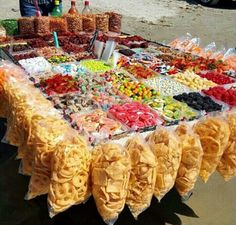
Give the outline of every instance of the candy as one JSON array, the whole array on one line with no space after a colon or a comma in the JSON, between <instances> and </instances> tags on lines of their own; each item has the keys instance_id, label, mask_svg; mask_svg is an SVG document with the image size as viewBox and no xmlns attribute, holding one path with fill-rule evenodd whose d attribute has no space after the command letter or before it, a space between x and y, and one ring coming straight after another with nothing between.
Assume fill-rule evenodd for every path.
<instances>
[{"instance_id":1,"label":"candy","mask_svg":"<svg viewBox=\"0 0 236 225\"><path fill-rule=\"evenodd\" d=\"M51 96L57 94L62 94L75 92L79 92L83 93L85 90L81 87L87 87L85 86L89 84L84 82L84 80L73 78L72 76L68 75L62 76L64 75L58 74L55 75L47 79L41 79L40 84L40 88L49 96Z\"/></svg>"},{"instance_id":2,"label":"candy","mask_svg":"<svg viewBox=\"0 0 236 225\"><path fill-rule=\"evenodd\" d=\"M49 62L52 63L58 64L61 63L71 62L75 61L74 58L71 57L66 55L59 55L57 56L53 56L48 59Z\"/></svg>"},{"instance_id":3,"label":"candy","mask_svg":"<svg viewBox=\"0 0 236 225\"><path fill-rule=\"evenodd\" d=\"M220 105L214 102L210 97L206 96L202 96L201 94L194 92L190 93L185 93L175 96L174 95L174 99L187 103L189 106L197 110L202 110L208 112L219 111L222 109L222 105Z\"/></svg>"},{"instance_id":4,"label":"candy","mask_svg":"<svg viewBox=\"0 0 236 225\"><path fill-rule=\"evenodd\" d=\"M62 64L54 65L52 69L54 73L68 74L72 76L77 76L77 75L81 76L85 76L86 74L86 70L79 65L80 64L72 63L68 63L66 64Z\"/></svg>"},{"instance_id":5,"label":"candy","mask_svg":"<svg viewBox=\"0 0 236 225\"><path fill-rule=\"evenodd\" d=\"M86 69L90 71L91 72L96 73L100 73L105 72L109 70L111 70L111 66L107 65L105 62L96 60L83 60L85 61L81 61L80 64L82 66Z\"/></svg>"},{"instance_id":6,"label":"candy","mask_svg":"<svg viewBox=\"0 0 236 225\"><path fill-rule=\"evenodd\" d=\"M210 72L202 73L197 74L199 75L203 78L205 78L214 82L217 84L222 85L226 84L235 83L236 81L233 79L227 76L215 71L214 72L212 71L208 71Z\"/></svg>"},{"instance_id":7,"label":"candy","mask_svg":"<svg viewBox=\"0 0 236 225\"><path fill-rule=\"evenodd\" d=\"M158 114L150 109L146 106L138 102L130 102L132 103L127 103L120 105L113 105L109 110L109 114L113 117L117 119L127 126L132 129L138 129L153 126L155 126L162 123L163 122L160 118Z\"/></svg>"},{"instance_id":8,"label":"candy","mask_svg":"<svg viewBox=\"0 0 236 225\"><path fill-rule=\"evenodd\" d=\"M156 76L156 74L151 70L141 65L128 65L124 67L126 68L125 69L136 77L138 78L142 78L145 79Z\"/></svg>"},{"instance_id":9,"label":"candy","mask_svg":"<svg viewBox=\"0 0 236 225\"><path fill-rule=\"evenodd\" d=\"M19 61L19 63L29 74L44 73L52 71L51 70L51 66L49 62L42 57L36 57L34 58L24 59Z\"/></svg>"},{"instance_id":10,"label":"candy","mask_svg":"<svg viewBox=\"0 0 236 225\"><path fill-rule=\"evenodd\" d=\"M36 50L37 54L41 56L46 58L50 58L50 57L59 55L63 54L63 52L61 48L51 47L42 47L44 48L39 48Z\"/></svg>"},{"instance_id":11,"label":"candy","mask_svg":"<svg viewBox=\"0 0 236 225\"><path fill-rule=\"evenodd\" d=\"M97 133L96 135L102 136L104 134L109 135L113 135L118 133L121 132L121 124L117 121L114 120L107 117L107 113L106 113L99 109L89 113L82 114L74 113L76 114L71 114L72 123L76 123L79 129L85 131L85 132L90 134Z\"/></svg>"},{"instance_id":12,"label":"candy","mask_svg":"<svg viewBox=\"0 0 236 225\"><path fill-rule=\"evenodd\" d=\"M168 78L169 77L157 76L159 77L152 78L145 81L145 84L153 88L159 92L160 92L161 95L167 96L171 95L171 96L186 92L190 91L189 90L189 88L184 85L183 85L180 83Z\"/></svg>"},{"instance_id":13,"label":"candy","mask_svg":"<svg viewBox=\"0 0 236 225\"><path fill-rule=\"evenodd\" d=\"M171 76L173 79L185 85L194 90L198 90L207 89L207 88L216 86L216 84L214 82L210 81L205 78L202 78L195 74L194 72L190 71L186 71L183 73L179 73Z\"/></svg>"},{"instance_id":14,"label":"candy","mask_svg":"<svg viewBox=\"0 0 236 225\"><path fill-rule=\"evenodd\" d=\"M179 120L186 119L190 120L191 119L195 118L197 115L197 113L187 106L188 105L174 100L173 98L169 96L170 97L165 97L157 99L157 98L153 100L145 102L147 104L151 107L159 111L167 121Z\"/></svg>"},{"instance_id":15,"label":"candy","mask_svg":"<svg viewBox=\"0 0 236 225\"><path fill-rule=\"evenodd\" d=\"M96 106L95 105L94 102L90 99L84 96L73 95L69 94L61 97L55 96L56 97L52 97L52 100L56 109L60 110L67 115L69 115L73 113L77 113L82 110L86 110L91 109Z\"/></svg>"},{"instance_id":16,"label":"candy","mask_svg":"<svg viewBox=\"0 0 236 225\"><path fill-rule=\"evenodd\" d=\"M207 90L203 90L203 93L206 94L226 103L231 106L236 106L236 90L235 88L231 88L227 89L223 87L214 87Z\"/></svg>"}]
</instances>

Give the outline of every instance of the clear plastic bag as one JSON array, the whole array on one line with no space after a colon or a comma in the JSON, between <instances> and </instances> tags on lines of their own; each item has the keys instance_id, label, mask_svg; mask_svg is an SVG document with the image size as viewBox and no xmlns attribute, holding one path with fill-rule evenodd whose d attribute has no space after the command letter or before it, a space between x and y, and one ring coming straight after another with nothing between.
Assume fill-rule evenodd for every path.
<instances>
[{"instance_id":1,"label":"clear plastic bag","mask_svg":"<svg viewBox=\"0 0 236 225\"><path fill-rule=\"evenodd\" d=\"M23 17L18 19L19 33L22 35L31 35L35 34L34 19L33 17Z\"/></svg>"},{"instance_id":2,"label":"clear plastic bag","mask_svg":"<svg viewBox=\"0 0 236 225\"><path fill-rule=\"evenodd\" d=\"M181 161L176 180L175 182L175 186L177 190L182 197L187 196L190 191L194 188L195 183L197 180L200 170L202 160L203 152L199 136L193 133L190 126L184 123L179 125L176 129L176 133L179 137L181 142L182 148L182 154Z\"/></svg>"},{"instance_id":3,"label":"clear plastic bag","mask_svg":"<svg viewBox=\"0 0 236 225\"><path fill-rule=\"evenodd\" d=\"M82 16L67 14L65 15L64 16L67 22L68 31L72 32L73 33L78 33L83 30Z\"/></svg>"},{"instance_id":4,"label":"clear plastic bag","mask_svg":"<svg viewBox=\"0 0 236 225\"><path fill-rule=\"evenodd\" d=\"M42 35L46 35L50 34L50 17L42 16L38 17L35 17L35 30L36 34Z\"/></svg>"},{"instance_id":5,"label":"clear plastic bag","mask_svg":"<svg viewBox=\"0 0 236 225\"><path fill-rule=\"evenodd\" d=\"M51 160L53 153L57 148L57 144L64 140L64 136L67 131L72 128L63 120L57 117L42 117L32 121L32 130L30 138L33 144L33 148L31 150L34 154L34 165L31 178L30 180L28 192L25 199L29 200L37 196L42 195L48 193L51 175Z\"/></svg>"},{"instance_id":6,"label":"clear plastic bag","mask_svg":"<svg viewBox=\"0 0 236 225\"><path fill-rule=\"evenodd\" d=\"M94 32L96 29L96 19L95 15L84 15L83 18L83 31L90 32Z\"/></svg>"},{"instance_id":7,"label":"clear plastic bag","mask_svg":"<svg viewBox=\"0 0 236 225\"><path fill-rule=\"evenodd\" d=\"M48 199L49 214L51 218L52 217L61 212L64 211L73 205L82 203L87 199L90 194L89 183L89 179L90 157L90 153L88 150L87 145L83 138L76 133L75 131L71 130L67 137L62 142L57 145L56 149L53 153L51 163L51 180L49 188Z\"/></svg>"},{"instance_id":8,"label":"clear plastic bag","mask_svg":"<svg viewBox=\"0 0 236 225\"><path fill-rule=\"evenodd\" d=\"M126 151L129 153L131 161L131 170L128 188L128 192L126 200L126 204L127 204L133 216L137 219L138 215L147 209L150 205L152 197L154 193L154 189L156 180L156 165L157 163L154 155L147 144L142 139L140 135L136 135L126 143Z\"/></svg>"},{"instance_id":9,"label":"clear plastic bag","mask_svg":"<svg viewBox=\"0 0 236 225\"><path fill-rule=\"evenodd\" d=\"M228 144L218 165L217 170L220 174L224 177L225 181L228 181L235 176L236 176L236 112L228 112L227 114L226 112L225 118L229 125L230 131L230 135Z\"/></svg>"},{"instance_id":10,"label":"clear plastic bag","mask_svg":"<svg viewBox=\"0 0 236 225\"><path fill-rule=\"evenodd\" d=\"M218 116L216 117L210 116L206 116L208 117L203 118L197 122L194 126L194 132L199 135L201 143L203 150L203 157L200 172L200 176L204 182L208 182L207 181L212 173L215 171L217 166L219 163L224 151L226 148L228 144L230 133L230 131L228 123L224 120Z\"/></svg>"},{"instance_id":11,"label":"clear plastic bag","mask_svg":"<svg viewBox=\"0 0 236 225\"><path fill-rule=\"evenodd\" d=\"M114 224L125 205L125 202L128 190L128 185L130 174L130 160L129 156L126 151L124 151L122 147L116 144L107 143L99 145L93 149L92 156L91 174L92 178L92 192L98 211L105 222L110 225Z\"/></svg>"},{"instance_id":12,"label":"clear plastic bag","mask_svg":"<svg viewBox=\"0 0 236 225\"><path fill-rule=\"evenodd\" d=\"M154 194L158 200L161 200L165 195L174 185L178 170L180 165L182 149L178 136L173 132L167 130L167 129L161 127L152 133L147 137L147 141L157 160L156 175L156 183L155 185Z\"/></svg>"}]
</instances>

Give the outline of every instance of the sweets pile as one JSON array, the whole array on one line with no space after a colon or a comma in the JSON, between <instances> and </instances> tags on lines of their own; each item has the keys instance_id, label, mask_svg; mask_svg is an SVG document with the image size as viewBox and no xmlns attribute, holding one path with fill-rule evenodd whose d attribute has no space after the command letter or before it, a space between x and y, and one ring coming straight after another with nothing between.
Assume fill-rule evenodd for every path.
<instances>
[{"instance_id":1,"label":"sweets pile","mask_svg":"<svg viewBox=\"0 0 236 225\"><path fill-rule=\"evenodd\" d=\"M229 67L225 67L226 61L195 56L149 42L138 36L117 36L113 39L118 43L115 51L120 52L119 62L113 67L113 59L106 62L96 59L92 52L87 51L91 37L91 33L81 33L62 35L58 31L60 48L53 47L53 40L51 36L42 35L36 39L33 34L23 39L14 39L12 44L8 42L1 42L4 49L20 67L6 61L0 62L0 116L8 119L6 139L9 143L18 147L18 154L17 158L21 160L20 173L31 176L26 199L30 199L43 194L48 194L49 213L51 217L67 209L73 205L82 203L92 194L98 210L105 223L115 222L126 204L135 218L149 207L153 195L160 201L174 185L181 196L185 197L192 191L199 175L206 182L216 169L228 181L236 175L235 153L236 149L235 79L229 76ZM86 18L83 24L78 18L67 16L66 20L73 30L85 28L88 32L94 29L94 19L99 25L101 30L118 32L120 17L111 18L114 14L103 14L93 18ZM38 21L37 29L43 34L48 23L54 29L62 29L64 17L49 22L46 17L45 21ZM97 41L105 41L112 37L107 33L98 35ZM24 17L21 22L29 26L37 22L31 18L26 22ZM24 26L20 30L26 33ZM109 17L109 26L106 25Z\"/></svg>"}]
</instances>

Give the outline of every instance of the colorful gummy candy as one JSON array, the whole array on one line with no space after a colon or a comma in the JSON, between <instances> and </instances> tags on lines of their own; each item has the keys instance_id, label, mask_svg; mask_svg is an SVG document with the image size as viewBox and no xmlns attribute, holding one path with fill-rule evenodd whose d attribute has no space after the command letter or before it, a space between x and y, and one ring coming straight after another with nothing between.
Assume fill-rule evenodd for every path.
<instances>
[{"instance_id":1,"label":"colorful gummy candy","mask_svg":"<svg viewBox=\"0 0 236 225\"><path fill-rule=\"evenodd\" d=\"M147 127L154 126L161 124L163 122L158 114L145 105L142 104L138 102L133 102L129 103L125 103L121 105L113 105L109 110L109 114L124 124L128 127L132 129L139 129Z\"/></svg>"},{"instance_id":2,"label":"colorful gummy candy","mask_svg":"<svg viewBox=\"0 0 236 225\"><path fill-rule=\"evenodd\" d=\"M148 78L145 82L145 84L158 91L161 95L166 96L171 96L183 93L189 91L189 88L186 86L169 78L169 77L160 76L149 79Z\"/></svg>"},{"instance_id":3,"label":"colorful gummy candy","mask_svg":"<svg viewBox=\"0 0 236 225\"><path fill-rule=\"evenodd\" d=\"M150 69L138 64L133 64L135 65L126 65L125 68L127 71L137 78L144 79L150 78L156 76L156 73L154 72Z\"/></svg>"},{"instance_id":4,"label":"colorful gummy candy","mask_svg":"<svg viewBox=\"0 0 236 225\"><path fill-rule=\"evenodd\" d=\"M81 61L80 64L82 66L89 71L95 73L102 73L112 69L112 67L105 63L106 62L95 60L83 60L85 61Z\"/></svg>"},{"instance_id":5,"label":"colorful gummy candy","mask_svg":"<svg viewBox=\"0 0 236 225\"><path fill-rule=\"evenodd\" d=\"M222 85L226 84L235 83L236 81L233 79L216 71L209 71L205 73L199 73L198 75L202 77L203 78L205 78L212 81L217 84Z\"/></svg>"},{"instance_id":6,"label":"colorful gummy candy","mask_svg":"<svg viewBox=\"0 0 236 225\"><path fill-rule=\"evenodd\" d=\"M159 111L167 121L180 120L186 119L189 120L194 118L197 116L197 112L196 112L192 109L186 104L181 102L179 102L173 99L172 97L168 96L169 97L158 98L160 99L157 98L153 100L145 102L147 104L151 107Z\"/></svg>"},{"instance_id":7,"label":"colorful gummy candy","mask_svg":"<svg viewBox=\"0 0 236 225\"><path fill-rule=\"evenodd\" d=\"M186 71L182 73L178 73L176 74L171 76L173 79L185 85L194 90L198 90L207 89L207 88L216 86L217 84L205 78L202 78L196 74L192 71L186 70L188 71Z\"/></svg>"},{"instance_id":8,"label":"colorful gummy candy","mask_svg":"<svg viewBox=\"0 0 236 225\"><path fill-rule=\"evenodd\" d=\"M107 117L107 113L99 109L97 109L89 113L81 114L76 113L71 115L72 123L76 123L79 130L82 130L90 134L98 133L108 135L113 135L122 130L122 126L121 126L120 122L119 122Z\"/></svg>"},{"instance_id":9,"label":"colorful gummy candy","mask_svg":"<svg viewBox=\"0 0 236 225\"><path fill-rule=\"evenodd\" d=\"M217 99L226 103L231 106L236 106L236 89L232 87L232 88L227 89L223 87L221 87L217 86L219 87L214 87L207 90L203 90L203 93L208 94L206 95L212 96Z\"/></svg>"}]
</instances>

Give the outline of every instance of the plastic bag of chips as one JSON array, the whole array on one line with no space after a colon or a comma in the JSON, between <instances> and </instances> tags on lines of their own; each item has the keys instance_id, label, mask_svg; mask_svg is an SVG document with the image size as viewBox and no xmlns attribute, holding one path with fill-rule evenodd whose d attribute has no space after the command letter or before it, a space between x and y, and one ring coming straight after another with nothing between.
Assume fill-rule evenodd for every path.
<instances>
[{"instance_id":1,"label":"plastic bag of chips","mask_svg":"<svg viewBox=\"0 0 236 225\"><path fill-rule=\"evenodd\" d=\"M121 25L122 15L119 14L114 12L108 12L105 14L109 15L109 31L117 33L121 33Z\"/></svg>"},{"instance_id":2,"label":"plastic bag of chips","mask_svg":"<svg viewBox=\"0 0 236 225\"><path fill-rule=\"evenodd\" d=\"M155 156L146 143L145 144L140 135L136 135L130 140L126 144L126 150L130 156L131 164L131 170L128 188L128 192L126 200L126 203L134 217L137 218L140 213L147 209L150 205L154 190L156 179L156 160Z\"/></svg>"},{"instance_id":3,"label":"plastic bag of chips","mask_svg":"<svg viewBox=\"0 0 236 225\"><path fill-rule=\"evenodd\" d=\"M87 199L90 194L89 185L89 172L90 164L91 160L90 153L87 148L87 145L85 141L82 137L77 135L76 131L72 130L67 138L65 136L65 140L58 144L55 151L53 153L51 161L51 171L52 169L51 179L48 196L49 213L50 217L52 217L57 214L67 209L73 205L82 203Z\"/></svg>"},{"instance_id":4,"label":"plastic bag of chips","mask_svg":"<svg viewBox=\"0 0 236 225\"><path fill-rule=\"evenodd\" d=\"M154 193L158 200L161 200L164 196L174 185L178 170L180 165L182 149L178 136L173 132L169 131L164 128L158 128L157 130L150 134L147 138L148 143L151 149L156 157L157 162L156 171L156 182L155 186Z\"/></svg>"},{"instance_id":5,"label":"plastic bag of chips","mask_svg":"<svg viewBox=\"0 0 236 225\"><path fill-rule=\"evenodd\" d=\"M130 160L129 156L126 151L123 150L122 147L116 144L108 143L104 144L101 144L94 148L92 155L91 175L92 177L92 192L98 211L103 219L107 224L114 224L125 205L125 202L128 190L128 185L130 173Z\"/></svg>"},{"instance_id":6,"label":"plastic bag of chips","mask_svg":"<svg viewBox=\"0 0 236 225\"><path fill-rule=\"evenodd\" d=\"M177 176L175 183L175 186L177 190L181 196L187 196L189 191L191 191L194 187L195 183L197 180L200 170L202 160L203 152L199 136L193 133L194 132L190 129L192 128L186 124L181 124L176 128L176 133L179 137L181 142L182 148L182 154L181 161Z\"/></svg>"},{"instance_id":7,"label":"plastic bag of chips","mask_svg":"<svg viewBox=\"0 0 236 225\"><path fill-rule=\"evenodd\" d=\"M208 116L198 121L194 126L194 132L198 134L200 138L201 143L203 150L203 157L200 172L200 176L203 180L206 183L210 176L216 169L217 165L218 165L223 154L228 144L230 135L230 131L228 123L220 117L216 117Z\"/></svg>"},{"instance_id":8,"label":"plastic bag of chips","mask_svg":"<svg viewBox=\"0 0 236 225\"><path fill-rule=\"evenodd\" d=\"M230 131L230 135L228 144L224 152L219 164L217 168L218 172L224 177L225 181L227 181L236 176L236 112L230 112L225 115L225 118L229 125Z\"/></svg>"},{"instance_id":9,"label":"plastic bag of chips","mask_svg":"<svg viewBox=\"0 0 236 225\"><path fill-rule=\"evenodd\" d=\"M60 33L63 34L67 32L67 23L65 19L66 18L57 18L53 17L55 18L50 18L50 32L54 32L54 31L59 33L60 35Z\"/></svg>"}]
</instances>

